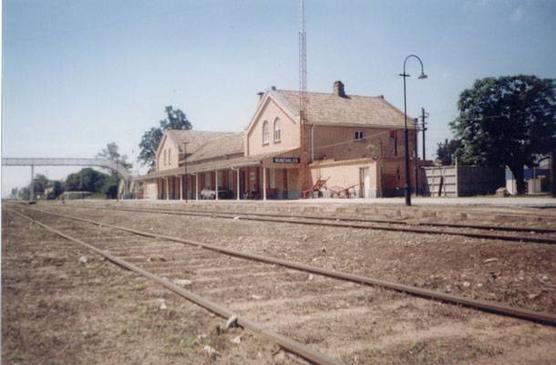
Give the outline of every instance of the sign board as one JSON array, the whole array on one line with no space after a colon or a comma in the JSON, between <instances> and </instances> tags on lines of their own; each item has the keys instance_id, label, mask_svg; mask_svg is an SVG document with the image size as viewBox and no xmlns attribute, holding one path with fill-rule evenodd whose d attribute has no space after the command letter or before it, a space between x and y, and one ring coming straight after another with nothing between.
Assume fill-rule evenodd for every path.
<instances>
[{"instance_id":1,"label":"sign board","mask_svg":"<svg viewBox=\"0 0 556 365\"><path fill-rule=\"evenodd\" d=\"M273 163L280 164L299 164L300 162L300 158L298 157L273 157Z\"/></svg>"}]
</instances>

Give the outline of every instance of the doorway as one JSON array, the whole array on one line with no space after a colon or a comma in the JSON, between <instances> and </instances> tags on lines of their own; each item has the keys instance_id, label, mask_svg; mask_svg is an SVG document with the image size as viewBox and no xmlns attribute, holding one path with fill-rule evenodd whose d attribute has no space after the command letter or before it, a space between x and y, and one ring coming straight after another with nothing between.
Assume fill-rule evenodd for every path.
<instances>
[{"instance_id":1,"label":"doorway","mask_svg":"<svg viewBox=\"0 0 556 365\"><path fill-rule=\"evenodd\" d=\"M359 183L360 187L359 192L359 197L364 198L369 198L370 196L370 171L369 167L359 168Z\"/></svg>"}]
</instances>

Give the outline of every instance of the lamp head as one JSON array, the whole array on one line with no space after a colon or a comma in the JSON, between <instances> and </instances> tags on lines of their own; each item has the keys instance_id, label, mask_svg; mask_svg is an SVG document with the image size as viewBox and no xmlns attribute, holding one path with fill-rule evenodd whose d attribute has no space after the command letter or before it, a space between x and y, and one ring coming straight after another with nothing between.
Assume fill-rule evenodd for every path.
<instances>
[{"instance_id":1,"label":"lamp head","mask_svg":"<svg viewBox=\"0 0 556 365\"><path fill-rule=\"evenodd\" d=\"M426 79L428 78L428 74L427 76L423 71L420 76L419 75L418 79Z\"/></svg>"}]
</instances>

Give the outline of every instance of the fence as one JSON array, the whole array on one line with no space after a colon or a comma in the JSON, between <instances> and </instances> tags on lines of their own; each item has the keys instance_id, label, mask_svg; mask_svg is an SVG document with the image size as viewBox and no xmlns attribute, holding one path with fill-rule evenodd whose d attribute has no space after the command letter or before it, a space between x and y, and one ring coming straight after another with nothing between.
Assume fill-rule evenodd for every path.
<instances>
[{"instance_id":1,"label":"fence","mask_svg":"<svg viewBox=\"0 0 556 365\"><path fill-rule=\"evenodd\" d=\"M434 197L442 196L453 197L494 194L497 188L505 185L504 167L489 167L471 166L453 165L451 166L442 166L422 167L421 170L420 189L423 194Z\"/></svg>"}]
</instances>

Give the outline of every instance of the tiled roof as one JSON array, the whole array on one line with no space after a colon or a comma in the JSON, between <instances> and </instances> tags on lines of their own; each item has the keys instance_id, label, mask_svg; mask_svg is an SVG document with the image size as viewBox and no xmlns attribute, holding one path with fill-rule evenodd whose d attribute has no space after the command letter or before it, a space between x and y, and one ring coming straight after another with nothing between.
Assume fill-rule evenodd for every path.
<instances>
[{"instance_id":1,"label":"tiled roof","mask_svg":"<svg viewBox=\"0 0 556 365\"><path fill-rule=\"evenodd\" d=\"M178 145L180 152L183 152L184 144L185 142L186 144L185 148L188 155L194 153L202 147L207 143L212 140L224 136L233 134L235 133L205 131L185 130L167 130L166 132Z\"/></svg>"},{"instance_id":2,"label":"tiled roof","mask_svg":"<svg viewBox=\"0 0 556 365\"><path fill-rule=\"evenodd\" d=\"M241 154L242 156L244 152L244 136L243 131L239 133L230 133L213 138L209 140L198 149L190 156L187 157L187 162L211 159L216 158Z\"/></svg>"},{"instance_id":3,"label":"tiled roof","mask_svg":"<svg viewBox=\"0 0 556 365\"><path fill-rule=\"evenodd\" d=\"M328 125L372 127L404 128L404 114L385 100L382 96L367 96L349 95L346 97L342 97L329 93L307 92L307 122L319 125ZM292 115L299 116L299 92L288 90L270 90L269 93ZM412 118L408 115L408 127L412 128L414 124Z\"/></svg>"},{"instance_id":4,"label":"tiled roof","mask_svg":"<svg viewBox=\"0 0 556 365\"><path fill-rule=\"evenodd\" d=\"M196 164L186 164L185 169L188 173L195 173L199 172L212 171L220 169L227 169L246 166L260 165L261 161L275 156L296 154L298 153L298 149L292 149L294 150L281 151L255 155L229 158L222 158Z\"/></svg>"}]
</instances>

